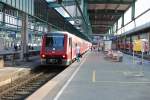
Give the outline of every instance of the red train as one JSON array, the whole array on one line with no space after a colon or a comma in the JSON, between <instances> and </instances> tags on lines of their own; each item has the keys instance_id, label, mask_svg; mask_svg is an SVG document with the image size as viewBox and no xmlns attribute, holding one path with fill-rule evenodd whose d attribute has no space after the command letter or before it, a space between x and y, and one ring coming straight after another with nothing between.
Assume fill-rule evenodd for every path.
<instances>
[{"instance_id":1,"label":"red train","mask_svg":"<svg viewBox=\"0 0 150 100\"><path fill-rule=\"evenodd\" d=\"M60 32L54 32L46 34L43 36L41 50L40 54L41 58L41 64L54 64L66 66L70 65L75 59L76 57L75 48L77 43L80 47L80 53L82 54L86 52L91 47L91 43L76 36L70 33L66 32L58 31Z\"/></svg>"}]
</instances>

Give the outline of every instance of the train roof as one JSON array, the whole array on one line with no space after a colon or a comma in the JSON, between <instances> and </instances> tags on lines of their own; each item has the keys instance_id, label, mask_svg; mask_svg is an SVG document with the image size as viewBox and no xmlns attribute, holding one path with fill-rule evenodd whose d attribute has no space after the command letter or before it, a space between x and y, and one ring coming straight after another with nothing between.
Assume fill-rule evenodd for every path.
<instances>
[{"instance_id":1,"label":"train roof","mask_svg":"<svg viewBox=\"0 0 150 100\"><path fill-rule=\"evenodd\" d=\"M55 31L47 33L47 35L56 34L66 34L66 35L78 37L78 36L77 36L66 31ZM79 37L79 38L80 38L81 37Z\"/></svg>"},{"instance_id":2,"label":"train roof","mask_svg":"<svg viewBox=\"0 0 150 100\"><path fill-rule=\"evenodd\" d=\"M53 33L55 34L59 33L58 34L60 33L61 34L66 34L70 32L64 31L51 31L53 32L49 32L48 35L53 34Z\"/></svg>"},{"instance_id":3,"label":"train roof","mask_svg":"<svg viewBox=\"0 0 150 100\"><path fill-rule=\"evenodd\" d=\"M72 37L77 37L85 41L87 41L77 36L66 31L53 31L48 33L45 35L58 34L65 34Z\"/></svg>"}]
</instances>

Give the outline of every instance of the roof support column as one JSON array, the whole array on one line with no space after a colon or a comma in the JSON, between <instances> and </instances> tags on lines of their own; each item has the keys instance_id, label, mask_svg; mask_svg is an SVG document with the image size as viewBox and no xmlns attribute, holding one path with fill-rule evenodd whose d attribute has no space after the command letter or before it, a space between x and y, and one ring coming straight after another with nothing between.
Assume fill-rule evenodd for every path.
<instances>
[{"instance_id":1,"label":"roof support column","mask_svg":"<svg viewBox=\"0 0 150 100\"><path fill-rule=\"evenodd\" d=\"M82 25L88 25L88 23L87 23L84 15L82 11L84 10L80 9L82 8L84 8L82 6L80 7L79 2L78 4L78 0L75 0L76 4L77 7L81 15L82 19L82 23L85 23ZM85 5L83 4L82 3L86 2L83 0L82 0L81 0L81 4L82 5Z\"/></svg>"},{"instance_id":2,"label":"roof support column","mask_svg":"<svg viewBox=\"0 0 150 100\"><path fill-rule=\"evenodd\" d=\"M131 17L133 19L130 19L134 21L134 25L136 28L135 16L135 0L132 4Z\"/></svg>"},{"instance_id":3,"label":"roof support column","mask_svg":"<svg viewBox=\"0 0 150 100\"><path fill-rule=\"evenodd\" d=\"M84 16L87 22L86 29L87 27L86 31L87 29L87 33L88 35L92 34L91 23L90 25L89 15L87 11L88 7L88 3L87 0L84 0L84 4L85 4L84 8L84 12L85 12Z\"/></svg>"},{"instance_id":4,"label":"roof support column","mask_svg":"<svg viewBox=\"0 0 150 100\"><path fill-rule=\"evenodd\" d=\"M82 13L81 17L82 16L84 18L85 18L86 12L85 10L86 8L85 0L81 0L81 11L83 11L79 13L81 14ZM83 20L82 18L82 32L83 34L87 34L87 30L85 25L86 25L84 21ZM78 6L78 5L77 4L77 6ZM85 21L86 21L86 20L85 19Z\"/></svg>"},{"instance_id":5,"label":"roof support column","mask_svg":"<svg viewBox=\"0 0 150 100\"><path fill-rule=\"evenodd\" d=\"M110 30L110 34L114 33L113 32L113 28L111 26Z\"/></svg>"},{"instance_id":6,"label":"roof support column","mask_svg":"<svg viewBox=\"0 0 150 100\"><path fill-rule=\"evenodd\" d=\"M5 5L3 4L0 5L2 8L2 28L5 24Z\"/></svg>"},{"instance_id":7,"label":"roof support column","mask_svg":"<svg viewBox=\"0 0 150 100\"><path fill-rule=\"evenodd\" d=\"M26 13L22 13L22 24L21 37L21 52L20 59L23 60L27 61L28 59L28 15ZM24 58L25 58L25 59L24 60Z\"/></svg>"},{"instance_id":8,"label":"roof support column","mask_svg":"<svg viewBox=\"0 0 150 100\"><path fill-rule=\"evenodd\" d=\"M124 33L124 13L122 16L122 20L121 29L121 34Z\"/></svg>"},{"instance_id":9,"label":"roof support column","mask_svg":"<svg viewBox=\"0 0 150 100\"><path fill-rule=\"evenodd\" d=\"M116 34L118 30L118 20L116 23Z\"/></svg>"},{"instance_id":10,"label":"roof support column","mask_svg":"<svg viewBox=\"0 0 150 100\"><path fill-rule=\"evenodd\" d=\"M122 16L122 22L121 27L124 27L124 13Z\"/></svg>"},{"instance_id":11,"label":"roof support column","mask_svg":"<svg viewBox=\"0 0 150 100\"><path fill-rule=\"evenodd\" d=\"M132 11L131 9L132 13L131 11L131 17L133 21L135 17L135 3L136 2L132 3Z\"/></svg>"}]
</instances>

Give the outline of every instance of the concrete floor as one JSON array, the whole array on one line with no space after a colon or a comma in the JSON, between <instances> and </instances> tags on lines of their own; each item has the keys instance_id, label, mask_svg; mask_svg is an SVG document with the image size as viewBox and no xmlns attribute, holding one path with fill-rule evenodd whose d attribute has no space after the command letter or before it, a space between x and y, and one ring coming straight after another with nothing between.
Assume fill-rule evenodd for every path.
<instances>
[{"instance_id":1,"label":"concrete floor","mask_svg":"<svg viewBox=\"0 0 150 100\"><path fill-rule=\"evenodd\" d=\"M142 66L138 64L132 64L132 57L130 56L124 55L123 62L113 62L110 60L105 60L103 54L98 52L90 52L88 55L83 58L82 59L80 68L75 75L72 80L71 80L62 88L54 99L55 100L150 100L150 63L148 62L147 62L143 65ZM48 100L49 100L48 96L47 96L43 99ZM144 73L141 72L145 71L144 72Z\"/></svg>"}]
</instances>

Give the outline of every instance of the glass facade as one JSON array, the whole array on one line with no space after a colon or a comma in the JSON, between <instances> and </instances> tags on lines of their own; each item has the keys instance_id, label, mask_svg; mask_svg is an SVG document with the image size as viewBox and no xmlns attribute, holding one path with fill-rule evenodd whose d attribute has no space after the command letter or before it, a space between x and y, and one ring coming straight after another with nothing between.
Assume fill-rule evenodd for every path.
<instances>
[{"instance_id":1,"label":"glass facade","mask_svg":"<svg viewBox=\"0 0 150 100\"><path fill-rule=\"evenodd\" d=\"M23 11L31 15L34 15L34 0L0 0L0 2L6 3L7 4L18 9Z\"/></svg>"},{"instance_id":2,"label":"glass facade","mask_svg":"<svg viewBox=\"0 0 150 100\"><path fill-rule=\"evenodd\" d=\"M150 20L148 20L150 17L150 7L149 5L150 1L148 0L137 0L135 3L135 18L133 21L131 17L132 17L132 7L131 7L125 12L124 17L124 25L126 25L122 27L122 16L118 21L118 30L117 33L116 31L117 35L124 33L133 29L137 27L139 27L150 22ZM123 30L125 31L122 31Z\"/></svg>"},{"instance_id":3,"label":"glass facade","mask_svg":"<svg viewBox=\"0 0 150 100\"><path fill-rule=\"evenodd\" d=\"M57 29L56 29L55 25L50 26L52 25L47 26L52 22L54 22L57 20L53 20L51 19L56 19L54 15L50 15L56 12L54 12L50 10L48 10L48 6L46 1L44 0L0 0L0 51L3 50L10 50L14 48L14 45L20 46L22 37L21 39L22 21L22 13L26 13L28 17L28 25L27 32L28 36L27 40L28 42L28 46L32 46L35 50L39 50L39 48L41 44L42 34L47 32L49 30L59 30ZM57 23L59 26L63 24L61 24Z\"/></svg>"},{"instance_id":4,"label":"glass facade","mask_svg":"<svg viewBox=\"0 0 150 100\"><path fill-rule=\"evenodd\" d=\"M22 21L22 12L21 12L10 6L6 5L2 3L0 3L0 44L3 44L1 45L0 46L0 51L7 50L12 50L14 49L14 45L17 45L19 49L21 42L21 37ZM30 19L28 21L28 33L27 31L28 37L28 45L33 48L37 50L39 50L40 45L41 41L41 38L43 30L46 31L48 31L43 29L47 27L44 26L44 23L39 23L41 24L37 25L36 24L38 20L34 18L35 17L29 15L30 17ZM24 6L26 5L22 6L23 4L26 0L23 1L19 0L14 0L19 2L13 3L17 6L15 7L26 7ZM26 1L29 3L30 0ZM27 10L29 8L26 8L26 12ZM9 4L12 2L8 2ZM23 9L25 8L20 8Z\"/></svg>"}]
</instances>

